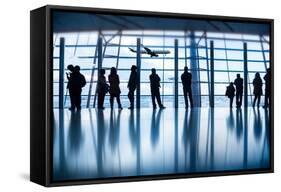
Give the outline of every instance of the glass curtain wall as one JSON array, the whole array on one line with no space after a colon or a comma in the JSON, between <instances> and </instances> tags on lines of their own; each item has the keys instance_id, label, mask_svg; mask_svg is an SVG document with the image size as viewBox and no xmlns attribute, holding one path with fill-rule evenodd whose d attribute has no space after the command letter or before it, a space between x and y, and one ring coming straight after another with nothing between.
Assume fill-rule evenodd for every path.
<instances>
[{"instance_id":1,"label":"glass curtain wall","mask_svg":"<svg viewBox=\"0 0 281 192\"><path fill-rule=\"evenodd\" d=\"M179 107L184 106L184 101L182 87L180 77L183 72L184 65L188 67L193 76L193 87L197 89L192 92L198 103L198 106L205 107L209 107L210 87L210 77L209 73L210 57L210 41L214 41L214 61L215 83L215 107L228 107L228 99L225 95L226 86L236 78L236 74L240 73L243 78L243 43L247 42L248 52L248 104L252 105L253 89L252 82L256 72L260 73L262 78L265 74L266 70L269 66L269 37L256 35L238 34L218 33L199 31L135 31L130 30L126 31L113 31L62 33L55 33L53 37L54 49L53 66L54 70L53 75L53 98L54 108L58 108L59 92L59 60L60 38L65 38L65 72L68 64L81 66L81 73L85 76L87 83L82 92L82 107L88 107L92 108L97 106L96 88L97 76L97 53L96 49L97 45L98 37L102 37L103 41L103 57L102 66L106 71L106 78L108 77L111 67L116 67L120 78L121 100L123 107L129 107L127 83L129 78L131 65L136 65L136 53L130 51L129 48L136 49L136 44L137 38L141 38L142 50L146 47L152 50L170 50L169 54L152 57L146 54L141 54L141 107L152 107L150 95L149 76L151 73L151 68L155 68L157 73L161 79L161 95L163 103L167 107L174 107L174 96L175 82L174 73L175 39L178 39L178 85L179 95L178 97ZM64 108L70 107L70 100L68 90L66 89L67 79L65 74L64 85ZM109 107L109 96L107 95L105 99L105 107ZM261 98L261 104L265 100Z\"/></svg>"}]
</instances>

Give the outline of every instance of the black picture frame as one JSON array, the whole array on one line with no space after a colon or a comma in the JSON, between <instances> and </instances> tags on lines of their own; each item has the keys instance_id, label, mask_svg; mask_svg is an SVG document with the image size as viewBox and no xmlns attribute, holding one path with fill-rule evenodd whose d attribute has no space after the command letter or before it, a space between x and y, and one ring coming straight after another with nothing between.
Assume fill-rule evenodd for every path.
<instances>
[{"instance_id":1,"label":"black picture frame","mask_svg":"<svg viewBox=\"0 0 281 192\"><path fill-rule=\"evenodd\" d=\"M137 181L186 178L219 176L249 174L266 173L274 173L274 19L263 19L240 17L219 16L209 15L201 15L177 13L158 12L154 12L130 10L106 9L97 8L77 7L60 6L52 5L48 5L34 10L30 12L30 90L30 180L41 185L50 187L57 186L90 184ZM52 41L52 11L59 11L99 13L104 14L117 15L148 16L168 18L177 18L196 19L228 21L248 22L259 23L265 23L270 25L270 55L271 81L272 94L271 95L270 122L270 169L262 169L231 171L226 171L185 174L173 174L161 175L141 176L119 177L107 179L92 179L86 180L64 181L56 182L52 181L52 127L51 123L53 118L51 113L52 99L52 56L53 52Z\"/></svg>"}]
</instances>

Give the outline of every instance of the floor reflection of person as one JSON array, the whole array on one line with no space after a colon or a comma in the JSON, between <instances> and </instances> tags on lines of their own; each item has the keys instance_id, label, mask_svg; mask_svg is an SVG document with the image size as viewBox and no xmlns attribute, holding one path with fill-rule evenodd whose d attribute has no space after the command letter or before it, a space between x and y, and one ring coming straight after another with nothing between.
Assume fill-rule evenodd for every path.
<instances>
[{"instance_id":1,"label":"floor reflection of person","mask_svg":"<svg viewBox=\"0 0 281 192\"><path fill-rule=\"evenodd\" d=\"M254 97L253 106L254 108L257 101L257 107L259 107L260 103L260 101L262 93L262 80L260 76L260 73L257 72L255 75L255 78L253 80L254 92L253 90Z\"/></svg>"},{"instance_id":2,"label":"floor reflection of person","mask_svg":"<svg viewBox=\"0 0 281 192\"><path fill-rule=\"evenodd\" d=\"M229 110L229 116L227 118L227 127L231 129L231 131L234 127L234 121L233 110L231 107Z\"/></svg>"},{"instance_id":3,"label":"floor reflection of person","mask_svg":"<svg viewBox=\"0 0 281 192\"><path fill-rule=\"evenodd\" d=\"M158 113L157 110L153 110L152 112L151 123L151 142L154 148L157 143L158 143L160 131L160 126L161 114L163 110L158 110ZM157 115L156 113L157 111Z\"/></svg>"},{"instance_id":4,"label":"floor reflection of person","mask_svg":"<svg viewBox=\"0 0 281 192\"><path fill-rule=\"evenodd\" d=\"M237 108L239 109L236 109L236 135L238 139L240 139L242 135L243 131L243 123L242 112L241 108Z\"/></svg>"},{"instance_id":5,"label":"floor reflection of person","mask_svg":"<svg viewBox=\"0 0 281 192\"><path fill-rule=\"evenodd\" d=\"M193 107L192 91L191 87L192 81L192 74L188 72L188 67L184 67L184 72L181 76L182 83L183 87L183 91L185 103L185 107L188 108L188 100L187 95L188 95L191 108L192 107Z\"/></svg>"},{"instance_id":6,"label":"floor reflection of person","mask_svg":"<svg viewBox=\"0 0 281 192\"><path fill-rule=\"evenodd\" d=\"M110 105L112 110L113 108L114 97L115 98L116 98L118 104L118 108L121 109L122 109L121 103L120 101L120 97L121 91L119 86L120 82L119 77L117 73L117 71L115 67L113 67L112 66L111 71L108 77L109 82L110 86L109 88L110 98Z\"/></svg>"},{"instance_id":7,"label":"floor reflection of person","mask_svg":"<svg viewBox=\"0 0 281 192\"><path fill-rule=\"evenodd\" d=\"M256 139L260 139L261 138L262 130L262 122L260 114L260 112L259 108L257 109L253 109L254 117L254 121L253 125L254 135Z\"/></svg>"},{"instance_id":8,"label":"floor reflection of person","mask_svg":"<svg viewBox=\"0 0 281 192\"><path fill-rule=\"evenodd\" d=\"M266 107L270 106L270 102L271 90L270 91L271 87L271 72L270 68L268 68L265 77L264 75L265 85L265 97L264 108L268 108Z\"/></svg>"},{"instance_id":9,"label":"floor reflection of person","mask_svg":"<svg viewBox=\"0 0 281 192\"><path fill-rule=\"evenodd\" d=\"M100 69L99 74L97 85L98 101L98 109L104 109L104 106L103 106L106 93L108 92L108 86L106 82L106 79L104 75L105 75L105 71L104 69Z\"/></svg>"},{"instance_id":10,"label":"floor reflection of person","mask_svg":"<svg viewBox=\"0 0 281 192\"><path fill-rule=\"evenodd\" d=\"M130 105L129 109L133 109L134 107L134 93L137 87L137 67L134 65L132 65L131 69L131 73L129 79L128 84L127 86L129 90L128 94L129 102L130 100Z\"/></svg>"},{"instance_id":11,"label":"floor reflection of person","mask_svg":"<svg viewBox=\"0 0 281 192\"><path fill-rule=\"evenodd\" d=\"M156 104L155 99L156 99L158 104L161 109L165 108L161 102L160 94L160 90L159 90L161 86L160 85L160 81L161 81L160 77L156 74L156 70L157 69L153 68L151 70L152 73L149 78L150 78L150 83L151 93L153 108L156 109Z\"/></svg>"},{"instance_id":12,"label":"floor reflection of person","mask_svg":"<svg viewBox=\"0 0 281 192\"><path fill-rule=\"evenodd\" d=\"M76 156L83 142L84 137L83 137L81 121L81 112L79 111L71 111L71 115L70 117L68 137L69 145L71 152L74 152Z\"/></svg>"}]
</instances>

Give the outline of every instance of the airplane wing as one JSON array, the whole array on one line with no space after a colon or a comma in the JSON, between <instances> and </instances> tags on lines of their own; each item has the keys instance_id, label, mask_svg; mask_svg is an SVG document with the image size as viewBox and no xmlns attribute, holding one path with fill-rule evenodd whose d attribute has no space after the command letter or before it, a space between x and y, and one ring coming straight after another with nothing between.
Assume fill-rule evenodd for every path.
<instances>
[{"instance_id":1,"label":"airplane wing","mask_svg":"<svg viewBox=\"0 0 281 192\"><path fill-rule=\"evenodd\" d=\"M129 47L128 49L132 52L136 53L136 50L133 49Z\"/></svg>"},{"instance_id":2,"label":"airplane wing","mask_svg":"<svg viewBox=\"0 0 281 192\"><path fill-rule=\"evenodd\" d=\"M151 54L152 53L151 49L150 49L146 47L144 47L144 48L148 54Z\"/></svg>"}]
</instances>

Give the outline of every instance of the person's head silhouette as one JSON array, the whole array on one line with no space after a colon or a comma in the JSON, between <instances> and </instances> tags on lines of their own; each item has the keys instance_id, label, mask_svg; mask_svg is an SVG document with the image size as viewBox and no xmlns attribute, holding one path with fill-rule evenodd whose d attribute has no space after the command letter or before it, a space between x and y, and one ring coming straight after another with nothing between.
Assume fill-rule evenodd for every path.
<instances>
[{"instance_id":1,"label":"person's head silhouette","mask_svg":"<svg viewBox=\"0 0 281 192\"><path fill-rule=\"evenodd\" d=\"M136 65L132 65L131 70L133 72L137 70L137 66Z\"/></svg>"},{"instance_id":2,"label":"person's head silhouette","mask_svg":"<svg viewBox=\"0 0 281 192\"><path fill-rule=\"evenodd\" d=\"M152 74L156 74L156 69L154 68L151 69Z\"/></svg>"},{"instance_id":3,"label":"person's head silhouette","mask_svg":"<svg viewBox=\"0 0 281 192\"><path fill-rule=\"evenodd\" d=\"M74 71L74 66L71 64L67 66L67 69L72 72Z\"/></svg>"},{"instance_id":4,"label":"person's head silhouette","mask_svg":"<svg viewBox=\"0 0 281 192\"><path fill-rule=\"evenodd\" d=\"M76 72L80 72L80 66L76 65L74 68L75 73Z\"/></svg>"},{"instance_id":5,"label":"person's head silhouette","mask_svg":"<svg viewBox=\"0 0 281 192\"><path fill-rule=\"evenodd\" d=\"M256 72L255 76L256 78L260 78L260 73L258 72Z\"/></svg>"},{"instance_id":6,"label":"person's head silhouette","mask_svg":"<svg viewBox=\"0 0 281 192\"><path fill-rule=\"evenodd\" d=\"M230 82L230 86L233 86L234 83L232 82Z\"/></svg>"},{"instance_id":7,"label":"person's head silhouette","mask_svg":"<svg viewBox=\"0 0 281 192\"><path fill-rule=\"evenodd\" d=\"M237 78L240 78L240 74L237 74Z\"/></svg>"},{"instance_id":8,"label":"person's head silhouette","mask_svg":"<svg viewBox=\"0 0 281 192\"><path fill-rule=\"evenodd\" d=\"M110 73L114 75L117 74L117 71L115 67L112 67Z\"/></svg>"},{"instance_id":9,"label":"person's head silhouette","mask_svg":"<svg viewBox=\"0 0 281 192\"><path fill-rule=\"evenodd\" d=\"M267 73L270 73L270 68L267 68Z\"/></svg>"},{"instance_id":10,"label":"person's head silhouette","mask_svg":"<svg viewBox=\"0 0 281 192\"><path fill-rule=\"evenodd\" d=\"M188 72L188 67L186 65L184 68L184 72Z\"/></svg>"}]
</instances>

